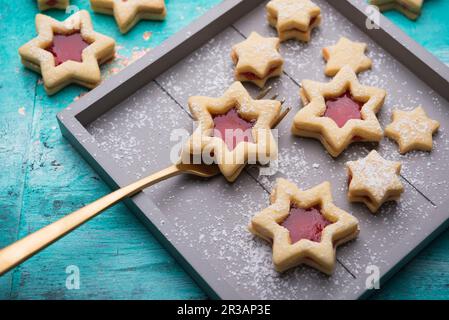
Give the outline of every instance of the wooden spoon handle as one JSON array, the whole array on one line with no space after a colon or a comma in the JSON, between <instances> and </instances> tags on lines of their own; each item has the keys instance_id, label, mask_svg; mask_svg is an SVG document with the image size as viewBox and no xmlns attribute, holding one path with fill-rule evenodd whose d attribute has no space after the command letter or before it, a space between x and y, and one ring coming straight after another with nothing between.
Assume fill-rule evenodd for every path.
<instances>
[{"instance_id":1,"label":"wooden spoon handle","mask_svg":"<svg viewBox=\"0 0 449 320\"><path fill-rule=\"evenodd\" d=\"M146 188L159 182L184 172L175 165L169 167L154 174L113 192L78 210L43 228L0 250L0 276L4 274L13 268L75 229L99 214L106 209L112 206L125 198L133 195Z\"/></svg>"}]
</instances>

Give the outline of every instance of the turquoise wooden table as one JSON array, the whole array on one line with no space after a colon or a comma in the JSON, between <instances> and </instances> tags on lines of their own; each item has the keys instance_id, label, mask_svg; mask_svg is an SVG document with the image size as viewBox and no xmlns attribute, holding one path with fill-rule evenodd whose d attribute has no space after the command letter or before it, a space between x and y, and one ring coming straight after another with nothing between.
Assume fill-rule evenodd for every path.
<instances>
[{"instance_id":1,"label":"turquoise wooden table","mask_svg":"<svg viewBox=\"0 0 449 320\"><path fill-rule=\"evenodd\" d=\"M35 36L34 17L37 12L35 0L16 1L0 0L0 41L3 45L0 49L0 162L0 248L40 228L109 192L109 188L62 137L56 122L56 114L86 91L73 85L52 97L46 96L39 76L22 67L17 52L19 46ZM61 240L0 279L0 299L202 299L207 297L125 206L118 205ZM104 78L118 71L205 12L221 0L167 0L169 14L165 22L142 22L125 36L120 35L112 17L93 13L95 30L116 38L118 46L118 58L103 68ZM383 287L374 297L385 299L444 299L449 299L449 230L435 241ZM447 22L448 0L428 0L421 18L415 23L394 12L388 13L388 17L445 63L449 65L449 26ZM76 266L80 272L80 290L69 290L66 286L67 266ZM71 0L79 9L89 9L88 0ZM68 15L63 11L48 11L49 15L61 19Z\"/></svg>"}]
</instances>

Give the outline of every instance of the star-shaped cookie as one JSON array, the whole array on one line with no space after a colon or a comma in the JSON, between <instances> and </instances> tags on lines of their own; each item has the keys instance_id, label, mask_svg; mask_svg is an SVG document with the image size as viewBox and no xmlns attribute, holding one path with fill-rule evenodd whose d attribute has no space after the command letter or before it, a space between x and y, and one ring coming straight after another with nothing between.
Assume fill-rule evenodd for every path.
<instances>
[{"instance_id":1,"label":"star-shaped cookie","mask_svg":"<svg viewBox=\"0 0 449 320\"><path fill-rule=\"evenodd\" d=\"M264 87L268 79L282 74L284 61L280 53L279 52L280 42L278 38L268 38L260 36L257 32L252 32L246 40L234 46L231 53L231 58L236 65L235 72L235 79L239 81L246 81L254 83L261 88Z\"/></svg>"},{"instance_id":2,"label":"star-shaped cookie","mask_svg":"<svg viewBox=\"0 0 449 320\"><path fill-rule=\"evenodd\" d=\"M113 15L120 29L121 33L127 33L138 22L143 19L150 20L164 20L166 15L166 8L164 0L90 0L92 9L96 12L111 15Z\"/></svg>"},{"instance_id":3,"label":"star-shaped cookie","mask_svg":"<svg viewBox=\"0 0 449 320\"><path fill-rule=\"evenodd\" d=\"M392 123L387 126L385 130L386 136L398 142L401 155L410 151L414 150L431 151L433 147L433 134L438 130L440 125L438 121L429 118L421 106L411 111L394 110L392 116Z\"/></svg>"},{"instance_id":4,"label":"star-shaped cookie","mask_svg":"<svg viewBox=\"0 0 449 320\"><path fill-rule=\"evenodd\" d=\"M359 73L366 70L370 69L372 65L372 61L365 54L367 46L365 43L354 42L344 37L341 37L336 45L324 48L322 51L323 56L327 63L325 70L325 74L328 76L334 76L340 71L343 66L348 65L352 68L355 73Z\"/></svg>"},{"instance_id":5,"label":"star-shaped cookie","mask_svg":"<svg viewBox=\"0 0 449 320\"><path fill-rule=\"evenodd\" d=\"M247 163L254 163L258 162L266 164L277 157L277 145L271 130L280 116L281 102L274 100L253 100L240 82L234 82L221 98L215 98L200 96L190 97L188 102L193 118L198 121L198 126L190 138L186 146L183 150L182 161L190 161L192 155L201 157L201 162L206 164L217 163L224 177L230 182L234 182Z\"/></svg>"},{"instance_id":6,"label":"star-shaped cookie","mask_svg":"<svg viewBox=\"0 0 449 320\"><path fill-rule=\"evenodd\" d=\"M357 161L351 161L347 163L349 179L348 199L352 202L362 202L369 208L372 213L376 213L384 202L398 200L404 191L404 188L399 177L401 166L401 162L388 161L383 158L373 149L368 156Z\"/></svg>"},{"instance_id":7,"label":"star-shaped cookie","mask_svg":"<svg viewBox=\"0 0 449 320\"><path fill-rule=\"evenodd\" d=\"M270 25L277 29L280 40L285 41L290 39L294 39L305 42L309 42L311 38L311 33L314 28L320 25L322 19L320 8L310 0L272 0L266 5L267 13L267 18Z\"/></svg>"},{"instance_id":8,"label":"star-shaped cookie","mask_svg":"<svg viewBox=\"0 0 449 320\"><path fill-rule=\"evenodd\" d=\"M386 94L385 90L373 87L364 86L360 84L352 68L345 65L329 83L321 83L308 80L302 81L300 93L304 106L295 116L292 127L292 133L301 136L319 139L330 154L334 157L339 156L351 143L364 141L379 142L383 137L383 131L376 116L383 104ZM351 117L342 124L335 121L328 113L329 107L340 99L345 106L349 103L356 106L358 117Z\"/></svg>"},{"instance_id":9,"label":"star-shaped cookie","mask_svg":"<svg viewBox=\"0 0 449 320\"><path fill-rule=\"evenodd\" d=\"M271 196L271 205L253 217L250 224L249 229L252 233L272 243L273 251L273 262L276 270L282 272L304 263L330 275L334 271L336 256L336 247L357 237L359 230L358 219L334 205L331 192L331 186L329 182L325 182L308 190L302 191L294 184L284 179L278 179L274 190ZM318 211L327 222L324 227L315 225L306 226L318 234L318 239L311 240L307 238L302 238L293 243L291 231L285 227L285 221L292 215L292 209L304 209L303 214L312 214L313 212L307 210L312 209L316 216ZM308 222L307 216L295 227L300 228L307 228L303 223ZM309 218L316 221L317 217Z\"/></svg>"},{"instance_id":10,"label":"star-shaped cookie","mask_svg":"<svg viewBox=\"0 0 449 320\"><path fill-rule=\"evenodd\" d=\"M37 0L38 7L40 11L44 11L50 9L66 9L69 5L69 0Z\"/></svg>"},{"instance_id":11,"label":"star-shaped cookie","mask_svg":"<svg viewBox=\"0 0 449 320\"><path fill-rule=\"evenodd\" d=\"M382 11L395 10L399 11L412 20L416 20L420 15L423 3L423 0L370 0L370 4L375 5Z\"/></svg>"},{"instance_id":12,"label":"star-shaped cookie","mask_svg":"<svg viewBox=\"0 0 449 320\"><path fill-rule=\"evenodd\" d=\"M97 86L101 82L101 77L99 65L113 58L115 53L115 40L94 31L89 13L82 9L62 22L42 14L36 15L36 28L39 35L18 49L24 65L34 71L42 74L45 89L49 95L53 94L70 84L75 83L90 88Z\"/></svg>"}]
</instances>

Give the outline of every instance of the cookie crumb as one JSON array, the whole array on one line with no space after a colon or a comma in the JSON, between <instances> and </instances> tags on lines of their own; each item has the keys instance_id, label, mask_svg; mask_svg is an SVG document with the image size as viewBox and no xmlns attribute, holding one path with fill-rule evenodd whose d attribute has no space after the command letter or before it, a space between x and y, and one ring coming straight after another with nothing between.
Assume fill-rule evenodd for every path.
<instances>
[{"instance_id":1,"label":"cookie crumb","mask_svg":"<svg viewBox=\"0 0 449 320\"><path fill-rule=\"evenodd\" d=\"M143 38L146 42L147 41L151 38L152 34L152 32L148 31L147 31L143 33Z\"/></svg>"}]
</instances>

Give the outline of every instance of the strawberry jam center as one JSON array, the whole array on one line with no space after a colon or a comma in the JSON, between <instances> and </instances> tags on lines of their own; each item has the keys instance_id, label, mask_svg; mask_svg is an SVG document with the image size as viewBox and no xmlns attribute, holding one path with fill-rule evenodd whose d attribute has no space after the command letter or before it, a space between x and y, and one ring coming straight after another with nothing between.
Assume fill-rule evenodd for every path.
<instances>
[{"instance_id":1,"label":"strawberry jam center","mask_svg":"<svg viewBox=\"0 0 449 320\"><path fill-rule=\"evenodd\" d=\"M46 5L50 6L54 6L58 4L58 0L47 0L46 3Z\"/></svg>"},{"instance_id":2,"label":"strawberry jam center","mask_svg":"<svg viewBox=\"0 0 449 320\"><path fill-rule=\"evenodd\" d=\"M236 109L234 108L223 115L218 115L213 118L214 124L214 136L222 139L225 143L230 151L234 150L237 145L242 142L253 142L252 133L252 128L254 124L254 121L248 121L240 117Z\"/></svg>"},{"instance_id":3,"label":"strawberry jam center","mask_svg":"<svg viewBox=\"0 0 449 320\"><path fill-rule=\"evenodd\" d=\"M362 119L361 110L363 104L355 100L349 92L345 92L342 96L326 100L326 110L324 116L332 119L336 123L338 127L342 128L349 120L354 119Z\"/></svg>"},{"instance_id":4,"label":"strawberry jam center","mask_svg":"<svg viewBox=\"0 0 449 320\"><path fill-rule=\"evenodd\" d=\"M54 57L55 61L55 65L57 66L69 60L78 62L82 62L82 52L85 48L89 46L89 43L84 40L79 31L71 34L55 34L51 46L48 48L46 50L52 53Z\"/></svg>"},{"instance_id":5,"label":"strawberry jam center","mask_svg":"<svg viewBox=\"0 0 449 320\"><path fill-rule=\"evenodd\" d=\"M245 72L241 74L243 76L249 80L262 80L263 78L261 78L255 74L251 72ZM269 76L276 71L277 68L278 70L278 67L274 67L270 69L267 74L264 78L265 78Z\"/></svg>"},{"instance_id":6,"label":"strawberry jam center","mask_svg":"<svg viewBox=\"0 0 449 320\"><path fill-rule=\"evenodd\" d=\"M307 239L311 241L317 242L321 242L321 234L325 227L331 224L321 213L319 207L314 207L307 209L299 208L295 207L291 207L289 215L283 222L281 225L289 231L290 235L291 243L293 244L303 239Z\"/></svg>"},{"instance_id":7,"label":"strawberry jam center","mask_svg":"<svg viewBox=\"0 0 449 320\"><path fill-rule=\"evenodd\" d=\"M305 31L295 27L292 28L285 31L288 32L299 32L304 33L308 31L306 29ZM309 29L311 28L313 24L317 21L318 17L313 17L310 21L308 28Z\"/></svg>"}]
</instances>

